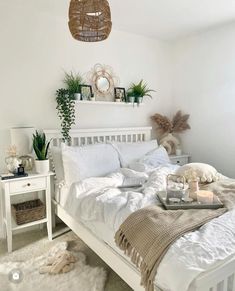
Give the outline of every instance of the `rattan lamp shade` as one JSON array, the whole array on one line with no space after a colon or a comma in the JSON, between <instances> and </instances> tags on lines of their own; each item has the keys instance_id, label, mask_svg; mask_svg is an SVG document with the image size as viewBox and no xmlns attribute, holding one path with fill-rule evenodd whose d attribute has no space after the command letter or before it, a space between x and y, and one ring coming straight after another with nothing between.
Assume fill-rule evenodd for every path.
<instances>
[{"instance_id":1,"label":"rattan lamp shade","mask_svg":"<svg viewBox=\"0 0 235 291\"><path fill-rule=\"evenodd\" d=\"M106 0L71 0L70 4L69 13L69 28L72 35L75 39L86 42L94 42L101 41L107 39L111 31L112 26L111 17L111 13L108 1Z\"/></svg>"}]
</instances>

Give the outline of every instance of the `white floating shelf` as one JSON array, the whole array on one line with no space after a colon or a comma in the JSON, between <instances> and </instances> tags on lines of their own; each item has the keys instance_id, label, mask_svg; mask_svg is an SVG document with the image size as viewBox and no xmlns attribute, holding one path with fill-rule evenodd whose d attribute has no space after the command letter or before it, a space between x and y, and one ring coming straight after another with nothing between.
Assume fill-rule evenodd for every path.
<instances>
[{"instance_id":1,"label":"white floating shelf","mask_svg":"<svg viewBox=\"0 0 235 291\"><path fill-rule=\"evenodd\" d=\"M86 101L76 101L76 103L81 104L98 105L105 105L122 106L132 106L133 108L133 103L118 102L106 101L88 101L84 100ZM140 103L139 106L143 106L144 104L145 103ZM137 103L134 103L134 106L137 107L138 107Z\"/></svg>"}]
</instances>

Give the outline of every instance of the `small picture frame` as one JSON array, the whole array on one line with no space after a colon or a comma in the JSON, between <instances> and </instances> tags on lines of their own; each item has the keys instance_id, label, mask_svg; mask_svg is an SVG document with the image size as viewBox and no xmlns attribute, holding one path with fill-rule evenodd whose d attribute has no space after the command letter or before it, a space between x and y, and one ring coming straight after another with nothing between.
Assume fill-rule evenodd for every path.
<instances>
[{"instance_id":1,"label":"small picture frame","mask_svg":"<svg viewBox=\"0 0 235 291\"><path fill-rule=\"evenodd\" d=\"M90 98L91 98L93 94L92 87L91 85L80 85L81 100L90 100Z\"/></svg>"},{"instance_id":2,"label":"small picture frame","mask_svg":"<svg viewBox=\"0 0 235 291\"><path fill-rule=\"evenodd\" d=\"M115 101L124 102L128 101L126 99L126 92L125 88L121 87L115 87L114 90Z\"/></svg>"}]
</instances>

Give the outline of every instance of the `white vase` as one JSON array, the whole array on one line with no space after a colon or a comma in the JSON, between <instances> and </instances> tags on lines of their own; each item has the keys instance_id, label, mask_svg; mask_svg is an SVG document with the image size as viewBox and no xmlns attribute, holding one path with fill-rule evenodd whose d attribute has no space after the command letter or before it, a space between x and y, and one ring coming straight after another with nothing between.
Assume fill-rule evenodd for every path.
<instances>
[{"instance_id":1,"label":"white vase","mask_svg":"<svg viewBox=\"0 0 235 291\"><path fill-rule=\"evenodd\" d=\"M130 96L128 97L129 103L134 103L135 101L135 97L134 96Z\"/></svg>"},{"instance_id":2,"label":"white vase","mask_svg":"<svg viewBox=\"0 0 235 291\"><path fill-rule=\"evenodd\" d=\"M143 97L139 97L137 98L138 102L138 103L142 103L143 101Z\"/></svg>"},{"instance_id":3,"label":"white vase","mask_svg":"<svg viewBox=\"0 0 235 291\"><path fill-rule=\"evenodd\" d=\"M49 160L35 160L35 169L38 174L45 174L49 172Z\"/></svg>"},{"instance_id":4,"label":"white vase","mask_svg":"<svg viewBox=\"0 0 235 291\"><path fill-rule=\"evenodd\" d=\"M79 93L74 93L74 99L79 101L80 99L81 101L81 94Z\"/></svg>"}]
</instances>

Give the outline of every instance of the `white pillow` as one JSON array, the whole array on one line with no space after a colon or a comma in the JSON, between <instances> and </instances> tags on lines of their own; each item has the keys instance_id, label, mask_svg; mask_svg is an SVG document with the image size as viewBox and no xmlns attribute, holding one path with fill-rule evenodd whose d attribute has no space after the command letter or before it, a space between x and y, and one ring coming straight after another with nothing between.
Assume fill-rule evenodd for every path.
<instances>
[{"instance_id":1,"label":"white pillow","mask_svg":"<svg viewBox=\"0 0 235 291\"><path fill-rule=\"evenodd\" d=\"M221 174L219 174L215 168L210 165L201 163L190 163L181 167L177 170L175 174L178 175L185 176L185 177L188 182L189 178L188 175L188 171L194 171L196 174L198 178L199 182L204 183L210 183L218 180L221 178Z\"/></svg>"},{"instance_id":2,"label":"white pillow","mask_svg":"<svg viewBox=\"0 0 235 291\"><path fill-rule=\"evenodd\" d=\"M118 143L112 142L113 147L118 151L120 159L121 165L123 167L128 167L129 164L138 160L146 154L152 150L153 150L158 147L158 145L157 140L152 140L150 141L143 142L129 143Z\"/></svg>"},{"instance_id":3,"label":"white pillow","mask_svg":"<svg viewBox=\"0 0 235 291\"><path fill-rule=\"evenodd\" d=\"M149 152L143 157L136 162L133 162L128 166L132 169L136 171L142 172L146 172L158 167L162 165L165 165L170 163L170 160L167 152L165 148L161 146L160 147L154 150Z\"/></svg>"},{"instance_id":4,"label":"white pillow","mask_svg":"<svg viewBox=\"0 0 235 291\"><path fill-rule=\"evenodd\" d=\"M109 144L99 144L91 145L80 147L70 147L63 144L62 147L62 157L64 169L65 181L68 186L74 183L90 177L97 177L104 176L119 169L120 165L118 154L114 148Z\"/></svg>"},{"instance_id":5,"label":"white pillow","mask_svg":"<svg viewBox=\"0 0 235 291\"><path fill-rule=\"evenodd\" d=\"M56 176L57 182L59 182L59 183L64 180L64 171L62 157L62 151L60 147L53 146L51 147L50 148L51 155L52 157L52 161L54 168Z\"/></svg>"}]
</instances>

